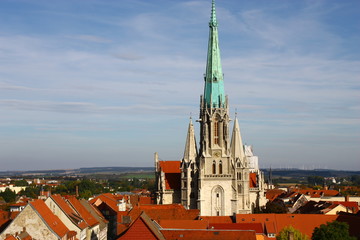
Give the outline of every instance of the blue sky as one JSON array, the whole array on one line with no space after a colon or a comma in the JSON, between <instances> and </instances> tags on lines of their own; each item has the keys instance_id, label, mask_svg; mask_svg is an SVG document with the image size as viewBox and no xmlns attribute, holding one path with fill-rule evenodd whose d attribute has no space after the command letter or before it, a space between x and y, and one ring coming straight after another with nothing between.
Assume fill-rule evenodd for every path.
<instances>
[{"instance_id":1,"label":"blue sky","mask_svg":"<svg viewBox=\"0 0 360 240\"><path fill-rule=\"evenodd\" d=\"M203 90L203 74L205 70L211 1L163 0L72 0L57 1L39 0L0 0L0 170L63 169L82 167L109 166L153 166L153 153L157 151L162 160L178 160L182 158L189 116L198 117L199 97ZM229 97L232 118L237 110L244 143L252 145L262 167L284 167L345 169L360 170L360 1L293 1L267 0L261 1L217 0L217 13L219 28L219 37L226 91Z\"/></svg>"}]
</instances>

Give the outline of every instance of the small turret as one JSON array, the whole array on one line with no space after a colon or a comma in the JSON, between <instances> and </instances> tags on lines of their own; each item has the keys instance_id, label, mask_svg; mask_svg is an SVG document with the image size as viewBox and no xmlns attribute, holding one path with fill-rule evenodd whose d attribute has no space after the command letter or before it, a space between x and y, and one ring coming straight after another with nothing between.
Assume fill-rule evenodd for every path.
<instances>
[{"instance_id":1,"label":"small turret","mask_svg":"<svg viewBox=\"0 0 360 240\"><path fill-rule=\"evenodd\" d=\"M183 160L187 162L194 161L195 161L196 158L198 154L196 143L194 128L192 121L192 119L190 116L190 121L189 123L187 136L186 140L184 153Z\"/></svg>"},{"instance_id":2,"label":"small turret","mask_svg":"<svg viewBox=\"0 0 360 240\"><path fill-rule=\"evenodd\" d=\"M237 117L235 117L231 142L231 153L233 157L236 161L244 161L245 159L244 147L243 147L241 135Z\"/></svg>"}]
</instances>

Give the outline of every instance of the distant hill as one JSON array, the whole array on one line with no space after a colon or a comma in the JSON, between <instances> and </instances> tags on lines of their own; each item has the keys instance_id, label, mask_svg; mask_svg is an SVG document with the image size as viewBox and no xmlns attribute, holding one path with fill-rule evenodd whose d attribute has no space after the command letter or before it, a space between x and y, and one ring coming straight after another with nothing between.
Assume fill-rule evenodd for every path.
<instances>
[{"instance_id":1,"label":"distant hill","mask_svg":"<svg viewBox=\"0 0 360 240\"><path fill-rule=\"evenodd\" d=\"M93 174L91 175L98 174L116 174L133 173L150 172L154 172L154 167L92 167L90 168L67 169L55 170L42 170L20 171L0 171L0 177L19 176L39 176L37 177L44 176L73 176L80 175L78 176Z\"/></svg>"},{"instance_id":2,"label":"distant hill","mask_svg":"<svg viewBox=\"0 0 360 240\"><path fill-rule=\"evenodd\" d=\"M332 177L348 177L354 175L360 175L360 171L335 170L323 169L306 170L296 169L272 169L272 175L274 178L279 177L285 177L298 178L311 176ZM262 169L263 173L264 172L265 176L268 176L269 172L269 169Z\"/></svg>"},{"instance_id":3,"label":"distant hill","mask_svg":"<svg viewBox=\"0 0 360 240\"><path fill-rule=\"evenodd\" d=\"M76 176L99 175L124 175L128 173L147 173L151 174L155 172L153 167L88 167L90 168L67 169L45 170L18 171L0 171L0 177L22 176L26 177L35 176L33 177L58 176ZM360 171L333 170L325 169L306 170L294 169L272 169L272 174L273 178L277 178L281 177L286 178L305 178L309 176L336 177L348 177L354 175L360 175ZM268 177L269 173L269 169L262 169L266 178Z\"/></svg>"}]
</instances>

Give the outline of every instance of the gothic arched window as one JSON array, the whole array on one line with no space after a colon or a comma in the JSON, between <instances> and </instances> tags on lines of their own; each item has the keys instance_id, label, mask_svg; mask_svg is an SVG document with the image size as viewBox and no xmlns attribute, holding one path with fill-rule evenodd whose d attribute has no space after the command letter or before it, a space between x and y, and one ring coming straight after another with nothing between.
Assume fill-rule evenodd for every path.
<instances>
[{"instance_id":1,"label":"gothic arched window","mask_svg":"<svg viewBox=\"0 0 360 240\"><path fill-rule=\"evenodd\" d=\"M213 161L212 168L212 174L216 174L216 163L217 162Z\"/></svg>"},{"instance_id":2,"label":"gothic arched window","mask_svg":"<svg viewBox=\"0 0 360 240\"><path fill-rule=\"evenodd\" d=\"M219 174L222 174L223 172L222 162L220 159L219 166Z\"/></svg>"}]
</instances>

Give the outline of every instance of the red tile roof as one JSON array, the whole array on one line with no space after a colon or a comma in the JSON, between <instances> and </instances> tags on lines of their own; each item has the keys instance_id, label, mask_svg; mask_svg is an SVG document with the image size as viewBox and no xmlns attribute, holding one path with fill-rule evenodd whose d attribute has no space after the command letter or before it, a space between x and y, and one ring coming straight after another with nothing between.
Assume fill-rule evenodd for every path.
<instances>
[{"instance_id":1,"label":"red tile roof","mask_svg":"<svg viewBox=\"0 0 360 240\"><path fill-rule=\"evenodd\" d=\"M169 220L165 219L163 220L161 220L158 222L161 227L165 229L207 229L209 224L208 225L208 221L204 220L177 220L173 219Z\"/></svg>"},{"instance_id":2,"label":"red tile roof","mask_svg":"<svg viewBox=\"0 0 360 240\"><path fill-rule=\"evenodd\" d=\"M249 181L250 185L250 188L254 188L257 187L257 177L256 173L250 173L249 176L250 180L249 178L250 183Z\"/></svg>"},{"instance_id":3,"label":"red tile roof","mask_svg":"<svg viewBox=\"0 0 360 240\"><path fill-rule=\"evenodd\" d=\"M332 203L335 203L340 204L349 209L354 213L357 213L359 210L359 206L357 202L353 202L352 200L352 202L340 201L335 201Z\"/></svg>"},{"instance_id":4,"label":"red tile roof","mask_svg":"<svg viewBox=\"0 0 360 240\"><path fill-rule=\"evenodd\" d=\"M56 194L55 195L51 195L51 197L64 212L70 219L72 221L81 229L85 229L87 226L86 222L84 221L83 220L80 215L76 213L66 202L60 195Z\"/></svg>"},{"instance_id":5,"label":"red tile roof","mask_svg":"<svg viewBox=\"0 0 360 240\"><path fill-rule=\"evenodd\" d=\"M180 190L181 188L181 173L165 173L165 186L166 190L174 189L175 190Z\"/></svg>"},{"instance_id":6,"label":"red tile roof","mask_svg":"<svg viewBox=\"0 0 360 240\"><path fill-rule=\"evenodd\" d=\"M99 223L91 213L87 211L87 210L80 202L76 197L73 196L69 198L68 197L68 201L73 207L80 215L90 227L92 227L99 224Z\"/></svg>"},{"instance_id":7,"label":"red tile roof","mask_svg":"<svg viewBox=\"0 0 360 240\"><path fill-rule=\"evenodd\" d=\"M208 221L210 223L233 223L232 217L230 216L200 216L200 219Z\"/></svg>"},{"instance_id":8,"label":"red tile roof","mask_svg":"<svg viewBox=\"0 0 360 240\"><path fill-rule=\"evenodd\" d=\"M284 190L276 189L269 189L271 190L267 190L266 193L266 199L270 200L268 201L272 201L274 200L280 195L286 192Z\"/></svg>"},{"instance_id":9,"label":"red tile roof","mask_svg":"<svg viewBox=\"0 0 360 240\"><path fill-rule=\"evenodd\" d=\"M321 190L305 189L299 189L295 191L307 195L324 196L336 196L340 193L336 190Z\"/></svg>"},{"instance_id":10,"label":"red tile roof","mask_svg":"<svg viewBox=\"0 0 360 240\"><path fill-rule=\"evenodd\" d=\"M144 196L140 196L139 201L140 204L151 204L152 202L152 201L151 197Z\"/></svg>"},{"instance_id":11,"label":"red tile roof","mask_svg":"<svg viewBox=\"0 0 360 240\"><path fill-rule=\"evenodd\" d=\"M96 206L99 206L102 202L106 204L108 206L114 211L117 212L119 209L117 203L118 205L118 198L120 201L120 198L119 197L114 195L110 193L104 193L100 195L89 201L92 204Z\"/></svg>"},{"instance_id":12,"label":"red tile roof","mask_svg":"<svg viewBox=\"0 0 360 240\"><path fill-rule=\"evenodd\" d=\"M187 210L180 204L169 204L167 205L144 205L136 206L130 211L128 215L130 215L132 219L136 219L143 211L152 219L158 222L161 219L168 219L189 220L193 220L197 218L200 211L196 209L192 210Z\"/></svg>"},{"instance_id":13,"label":"red tile roof","mask_svg":"<svg viewBox=\"0 0 360 240\"><path fill-rule=\"evenodd\" d=\"M164 236L167 239L171 239L194 240L192 239L201 240L209 240L207 239L216 240L256 240L256 236L255 231L251 231L229 230L174 230L164 229L166 230L161 230L161 232Z\"/></svg>"},{"instance_id":14,"label":"red tile roof","mask_svg":"<svg viewBox=\"0 0 360 240\"><path fill-rule=\"evenodd\" d=\"M117 239L120 240L143 240L141 239L148 240L155 240L164 239L164 238L160 232L151 221L147 216L146 214L142 213L139 216L129 227L122 235L122 236Z\"/></svg>"},{"instance_id":15,"label":"red tile roof","mask_svg":"<svg viewBox=\"0 0 360 240\"><path fill-rule=\"evenodd\" d=\"M181 162L179 161L159 161L160 167L162 172L167 173L181 173L180 166Z\"/></svg>"},{"instance_id":16,"label":"red tile roof","mask_svg":"<svg viewBox=\"0 0 360 240\"><path fill-rule=\"evenodd\" d=\"M263 227L261 223L214 223L209 225L209 228L215 229L230 230L253 230L258 234L263 234L264 232Z\"/></svg>"},{"instance_id":17,"label":"red tile roof","mask_svg":"<svg viewBox=\"0 0 360 240\"><path fill-rule=\"evenodd\" d=\"M322 224L326 224L326 222L330 222L336 220L337 216L335 215L308 214L236 214L236 223L244 223L248 222L257 223L261 223L265 225L265 231L275 231L277 235L277 233L287 226L290 225L299 230L303 233L311 237L314 228L319 226ZM273 225L270 223L274 223Z\"/></svg>"},{"instance_id":18,"label":"red tile roof","mask_svg":"<svg viewBox=\"0 0 360 240\"><path fill-rule=\"evenodd\" d=\"M37 211L44 220L50 229L51 228L60 238L64 237L68 232L69 234L69 230L57 216L53 214L46 204L41 200L36 200L30 203L30 204L33 208L36 212Z\"/></svg>"}]
</instances>

